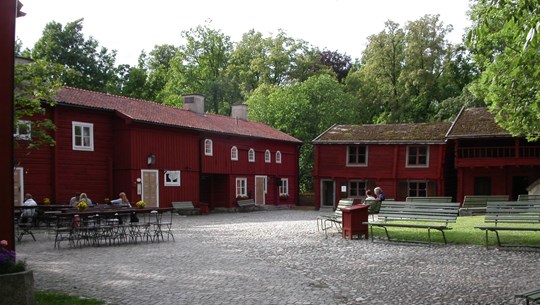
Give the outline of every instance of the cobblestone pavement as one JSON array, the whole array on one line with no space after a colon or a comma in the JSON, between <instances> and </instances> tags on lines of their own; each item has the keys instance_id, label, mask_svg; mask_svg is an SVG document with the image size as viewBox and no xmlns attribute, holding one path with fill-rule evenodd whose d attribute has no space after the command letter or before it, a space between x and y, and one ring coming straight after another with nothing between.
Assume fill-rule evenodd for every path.
<instances>
[{"instance_id":1,"label":"cobblestone pavement","mask_svg":"<svg viewBox=\"0 0 540 305\"><path fill-rule=\"evenodd\" d=\"M174 234L176 241L95 247L69 248L65 243L61 249L53 249L54 237L43 232L36 235L37 243L26 236L17 246L18 257L26 259L34 274L36 289L58 291L101 299L113 304L193 304L197 305L290 304L488 304L525 304L513 296L516 292L538 286L540 282L540 252L487 250L479 246L425 246L343 239L336 233L327 238L317 230L315 218L322 212L314 211L280 210L244 213L217 213L204 216L174 217Z\"/></svg>"}]
</instances>

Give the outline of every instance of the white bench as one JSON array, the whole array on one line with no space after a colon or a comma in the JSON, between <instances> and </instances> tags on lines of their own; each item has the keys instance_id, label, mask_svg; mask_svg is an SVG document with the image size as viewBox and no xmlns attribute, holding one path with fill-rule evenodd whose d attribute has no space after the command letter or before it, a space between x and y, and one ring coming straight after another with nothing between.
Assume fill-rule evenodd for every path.
<instances>
[{"instance_id":1,"label":"white bench","mask_svg":"<svg viewBox=\"0 0 540 305\"><path fill-rule=\"evenodd\" d=\"M192 201L181 201L179 202L172 202L172 206L175 211L176 212L181 215L187 214L191 215L192 214L200 214L200 209L194 206Z\"/></svg>"},{"instance_id":2,"label":"white bench","mask_svg":"<svg viewBox=\"0 0 540 305\"><path fill-rule=\"evenodd\" d=\"M245 211L249 209L253 210L254 209L256 205L253 199L246 199L244 200L237 200L237 204L239 208L240 211Z\"/></svg>"}]
</instances>

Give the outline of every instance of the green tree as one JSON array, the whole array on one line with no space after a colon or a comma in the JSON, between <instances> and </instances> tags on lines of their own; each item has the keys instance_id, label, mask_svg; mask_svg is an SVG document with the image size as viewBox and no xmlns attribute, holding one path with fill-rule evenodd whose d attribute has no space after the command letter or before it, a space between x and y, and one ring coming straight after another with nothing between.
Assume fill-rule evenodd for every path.
<instances>
[{"instance_id":1,"label":"green tree","mask_svg":"<svg viewBox=\"0 0 540 305\"><path fill-rule=\"evenodd\" d=\"M497 123L514 135L522 135L527 137L530 141L540 139L540 68L536 63L540 62L540 34L540 2L527 0L506 1L500 0L479 0L473 5L470 15L473 25L468 34L467 44L482 73L479 79L472 84L471 91L478 97L484 99L490 110L495 116Z\"/></svg>"},{"instance_id":2,"label":"green tree","mask_svg":"<svg viewBox=\"0 0 540 305\"><path fill-rule=\"evenodd\" d=\"M72 86L78 88L105 92L107 88L107 84L115 78L115 65L116 51L109 52L107 48L103 47L99 48L99 43L92 37L85 39L82 32L83 26L83 18L72 22L67 23L64 28L61 24L53 21L47 24L44 29L43 35L36 43L32 52L32 58L45 60L52 63L60 64L77 72L77 74L69 73L60 73L60 79L64 85Z\"/></svg>"}]
</instances>

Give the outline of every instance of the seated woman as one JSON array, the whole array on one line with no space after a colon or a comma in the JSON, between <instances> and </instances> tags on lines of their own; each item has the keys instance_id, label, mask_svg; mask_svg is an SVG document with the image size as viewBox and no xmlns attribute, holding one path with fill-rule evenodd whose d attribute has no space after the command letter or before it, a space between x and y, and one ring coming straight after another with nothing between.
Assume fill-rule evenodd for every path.
<instances>
[{"instance_id":1,"label":"seated woman","mask_svg":"<svg viewBox=\"0 0 540 305\"><path fill-rule=\"evenodd\" d=\"M371 190L369 189L367 189L365 195L366 193L366 198L364 199L376 199L373 195Z\"/></svg>"},{"instance_id":2,"label":"seated woman","mask_svg":"<svg viewBox=\"0 0 540 305\"><path fill-rule=\"evenodd\" d=\"M87 197L87 194L85 193L81 193L77 202L78 203L82 201L86 202L89 207L95 206L94 205L91 199Z\"/></svg>"},{"instance_id":3,"label":"seated woman","mask_svg":"<svg viewBox=\"0 0 540 305\"><path fill-rule=\"evenodd\" d=\"M110 201L111 205L117 207L132 207L125 193L123 192L122 191L119 195L120 198L113 200Z\"/></svg>"}]
</instances>

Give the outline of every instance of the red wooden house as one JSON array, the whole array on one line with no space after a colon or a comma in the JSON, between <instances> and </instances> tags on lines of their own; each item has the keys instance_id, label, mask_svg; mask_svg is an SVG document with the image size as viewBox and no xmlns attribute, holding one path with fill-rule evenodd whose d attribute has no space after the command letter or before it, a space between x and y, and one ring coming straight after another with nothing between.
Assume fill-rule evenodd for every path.
<instances>
[{"instance_id":1,"label":"red wooden house","mask_svg":"<svg viewBox=\"0 0 540 305\"><path fill-rule=\"evenodd\" d=\"M403 200L408 196L432 196L445 194L444 171L442 166L445 162L445 135L450 125L449 123L424 123L418 124L358 125L335 125L320 135L313 141L315 148L315 162L313 171L315 190L316 206L332 206L342 197L362 198L365 194L365 190L380 186L384 191L387 198L394 198L398 200Z\"/></svg>"},{"instance_id":2,"label":"red wooden house","mask_svg":"<svg viewBox=\"0 0 540 305\"><path fill-rule=\"evenodd\" d=\"M107 198L116 198L119 192L124 191L132 202L143 199L149 206L167 207L174 201L192 201L196 206L205 203L211 208L235 208L237 197L251 197L259 204L282 205L294 204L298 197L298 153L301 142L297 139L261 123L248 121L245 105L234 106L232 117L204 113L204 97L200 95L185 96L184 110L147 101L65 87L57 95L57 105L47 109L46 115L53 120L57 128L54 133L56 146L31 150L22 145L15 150L15 180L19 188L15 197L21 199L24 192L31 192L39 202L46 197L57 203L66 203L77 192L85 192L95 201L102 203ZM19 139L24 139L29 134L15 133Z\"/></svg>"},{"instance_id":3,"label":"red wooden house","mask_svg":"<svg viewBox=\"0 0 540 305\"><path fill-rule=\"evenodd\" d=\"M524 138L514 137L495 123L493 115L488 112L486 108L469 108L461 111L454 122L447 134L448 150L454 157L454 166L457 172L455 192L459 201L466 195L508 195L515 201L519 194L527 194L527 187L540 178L540 142L527 142Z\"/></svg>"}]
</instances>

